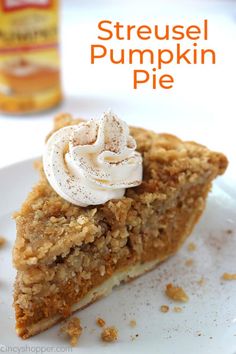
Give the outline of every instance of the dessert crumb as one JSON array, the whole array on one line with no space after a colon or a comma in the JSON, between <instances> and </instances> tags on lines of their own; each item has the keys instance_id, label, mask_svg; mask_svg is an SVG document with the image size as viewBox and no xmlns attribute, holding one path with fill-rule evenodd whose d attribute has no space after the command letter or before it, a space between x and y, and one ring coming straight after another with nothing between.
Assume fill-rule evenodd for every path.
<instances>
[{"instance_id":1,"label":"dessert crumb","mask_svg":"<svg viewBox=\"0 0 236 354\"><path fill-rule=\"evenodd\" d=\"M236 273L224 273L222 277L223 277L224 280L236 280Z\"/></svg>"},{"instance_id":2,"label":"dessert crumb","mask_svg":"<svg viewBox=\"0 0 236 354\"><path fill-rule=\"evenodd\" d=\"M101 339L105 342L113 342L117 340L118 338L118 331L116 327L112 326L111 327L107 327L102 331L101 335Z\"/></svg>"},{"instance_id":3,"label":"dessert crumb","mask_svg":"<svg viewBox=\"0 0 236 354\"><path fill-rule=\"evenodd\" d=\"M100 318L97 318L96 320L96 324L100 327L104 327L106 323L104 319Z\"/></svg>"},{"instance_id":4,"label":"dessert crumb","mask_svg":"<svg viewBox=\"0 0 236 354\"><path fill-rule=\"evenodd\" d=\"M5 245L6 241L6 239L2 236L0 234L0 248Z\"/></svg>"},{"instance_id":5,"label":"dessert crumb","mask_svg":"<svg viewBox=\"0 0 236 354\"><path fill-rule=\"evenodd\" d=\"M195 251L197 247L195 243L192 242L188 244L188 251L193 252Z\"/></svg>"},{"instance_id":6,"label":"dessert crumb","mask_svg":"<svg viewBox=\"0 0 236 354\"><path fill-rule=\"evenodd\" d=\"M137 323L136 324L136 320L130 320L129 324L131 328L132 326L132 328L136 327Z\"/></svg>"},{"instance_id":7,"label":"dessert crumb","mask_svg":"<svg viewBox=\"0 0 236 354\"><path fill-rule=\"evenodd\" d=\"M161 312L166 313L169 311L169 306L165 305L162 305L160 308Z\"/></svg>"},{"instance_id":8,"label":"dessert crumb","mask_svg":"<svg viewBox=\"0 0 236 354\"><path fill-rule=\"evenodd\" d=\"M206 281L206 280L203 276L197 281L198 285L202 286L205 285Z\"/></svg>"},{"instance_id":9,"label":"dessert crumb","mask_svg":"<svg viewBox=\"0 0 236 354\"><path fill-rule=\"evenodd\" d=\"M78 342L78 340L82 332L82 328L80 323L80 319L76 317L74 317L70 319L61 327L60 332L67 334L70 339L70 342L71 346L76 346Z\"/></svg>"},{"instance_id":10,"label":"dessert crumb","mask_svg":"<svg viewBox=\"0 0 236 354\"><path fill-rule=\"evenodd\" d=\"M177 313L179 313L183 311L184 310L180 307L177 306L173 308L173 311Z\"/></svg>"},{"instance_id":11,"label":"dessert crumb","mask_svg":"<svg viewBox=\"0 0 236 354\"><path fill-rule=\"evenodd\" d=\"M193 265L194 262L192 258L190 258L185 261L185 265L189 267Z\"/></svg>"},{"instance_id":12,"label":"dessert crumb","mask_svg":"<svg viewBox=\"0 0 236 354\"><path fill-rule=\"evenodd\" d=\"M174 286L174 285L170 283L168 284L167 284L165 292L168 297L173 300L183 302L187 302L189 299L188 295L186 293L183 288L178 286Z\"/></svg>"}]
</instances>

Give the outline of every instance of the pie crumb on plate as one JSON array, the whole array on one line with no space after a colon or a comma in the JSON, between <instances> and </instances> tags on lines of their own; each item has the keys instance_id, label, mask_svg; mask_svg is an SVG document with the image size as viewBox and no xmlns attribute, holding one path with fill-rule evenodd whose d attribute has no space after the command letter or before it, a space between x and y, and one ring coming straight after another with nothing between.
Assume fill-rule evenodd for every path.
<instances>
[{"instance_id":1,"label":"pie crumb on plate","mask_svg":"<svg viewBox=\"0 0 236 354\"><path fill-rule=\"evenodd\" d=\"M167 305L163 305L160 307L160 311L164 313L167 313L169 310L169 306Z\"/></svg>"},{"instance_id":2,"label":"pie crumb on plate","mask_svg":"<svg viewBox=\"0 0 236 354\"><path fill-rule=\"evenodd\" d=\"M224 280L236 280L236 273L224 273L222 277L223 277Z\"/></svg>"},{"instance_id":3,"label":"pie crumb on plate","mask_svg":"<svg viewBox=\"0 0 236 354\"><path fill-rule=\"evenodd\" d=\"M77 317L71 317L66 323L61 326L60 331L60 332L65 334L70 338L70 342L71 346L76 346L78 342L80 336L82 332L82 328L81 326L80 319Z\"/></svg>"},{"instance_id":4,"label":"pie crumb on plate","mask_svg":"<svg viewBox=\"0 0 236 354\"><path fill-rule=\"evenodd\" d=\"M129 325L131 325L129 326L133 328L137 326L137 324L136 320L130 320Z\"/></svg>"},{"instance_id":5,"label":"pie crumb on plate","mask_svg":"<svg viewBox=\"0 0 236 354\"><path fill-rule=\"evenodd\" d=\"M116 327L114 326L110 326L112 327L108 327L104 328L101 334L101 337L102 341L107 342L113 342L117 341L118 337L118 331Z\"/></svg>"},{"instance_id":6,"label":"pie crumb on plate","mask_svg":"<svg viewBox=\"0 0 236 354\"><path fill-rule=\"evenodd\" d=\"M4 246L6 242L6 239L2 236L0 236L0 248Z\"/></svg>"},{"instance_id":7,"label":"pie crumb on plate","mask_svg":"<svg viewBox=\"0 0 236 354\"><path fill-rule=\"evenodd\" d=\"M99 318L96 319L96 324L100 327L104 327L106 323L105 320L99 317Z\"/></svg>"},{"instance_id":8,"label":"pie crumb on plate","mask_svg":"<svg viewBox=\"0 0 236 354\"><path fill-rule=\"evenodd\" d=\"M186 293L183 288L178 286L174 286L174 285L170 283L168 284L167 284L165 292L168 297L173 300L183 302L187 302L189 299L188 295Z\"/></svg>"}]
</instances>

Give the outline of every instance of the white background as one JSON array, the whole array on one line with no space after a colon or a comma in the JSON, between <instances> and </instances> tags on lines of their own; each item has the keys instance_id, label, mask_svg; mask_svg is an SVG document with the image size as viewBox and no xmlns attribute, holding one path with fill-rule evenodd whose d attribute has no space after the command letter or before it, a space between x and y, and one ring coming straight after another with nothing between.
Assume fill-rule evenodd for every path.
<instances>
[{"instance_id":1,"label":"white background","mask_svg":"<svg viewBox=\"0 0 236 354\"><path fill-rule=\"evenodd\" d=\"M234 122L235 118L236 46L236 1L156 1L152 0L140 1L111 0L89 1L83 0L78 1L64 0L62 4L61 19L61 49L64 97L64 101L61 106L48 112L25 116L0 115L0 167L31 157L36 156L42 153L45 136L52 127L52 118L58 112L69 112L77 116L88 118L97 117L108 108L112 108L118 115L129 123L153 129L160 132L166 131L175 134L186 140L195 140L214 149L227 153L233 167L236 149ZM214 65L188 65L168 66L162 71L174 75L175 81L174 88L170 90L152 90L148 85L138 90L132 90L132 68L128 65L111 65L102 61L94 65L90 65L90 45L97 42L97 24L100 20L107 19L128 24L146 24L151 25L168 23L173 24L201 24L206 17L209 21L209 39L206 47L213 48L216 52L218 62ZM169 46L165 43L159 43L155 41L144 44L148 47L161 46ZM109 44L113 47L128 46L127 44L113 41ZM140 47L140 42L134 41L128 44L131 47Z\"/></svg>"}]
</instances>

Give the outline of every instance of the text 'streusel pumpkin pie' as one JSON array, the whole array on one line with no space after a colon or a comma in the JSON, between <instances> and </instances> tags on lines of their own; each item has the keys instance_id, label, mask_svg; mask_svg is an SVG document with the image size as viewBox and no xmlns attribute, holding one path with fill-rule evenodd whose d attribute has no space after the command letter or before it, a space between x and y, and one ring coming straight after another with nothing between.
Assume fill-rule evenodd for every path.
<instances>
[{"instance_id":1,"label":"text 'streusel pumpkin pie'","mask_svg":"<svg viewBox=\"0 0 236 354\"><path fill-rule=\"evenodd\" d=\"M41 161L36 164L40 174L40 180L30 193L20 209L15 215L17 235L13 253L14 266L17 270L14 295L14 304L16 316L16 332L23 338L27 338L46 329L75 311L110 293L113 287L145 273L176 252L190 233L203 211L208 193L213 179L224 173L227 166L227 159L223 154L210 151L205 147L193 142L184 142L172 135L155 133L144 129L131 127L129 135L125 126L104 126L102 132L95 122L82 125L81 131L80 119L74 119L69 115L65 114L56 117L54 130L48 140L49 158L44 159L44 169ZM58 150L61 131L70 134L70 126L72 134L64 145L63 151ZM63 175L59 174L58 155L63 159L64 168ZM122 133L118 142L113 139L119 128ZM123 177L132 164L134 165L126 181ZM109 168L102 179L101 165ZM113 174L113 163L115 172L118 164L121 172ZM142 163L142 180L139 181L141 171L139 163ZM81 203L72 202L79 196ZM77 185L75 175L80 173ZM71 160L71 155L75 158L73 167ZM106 152L109 139L110 150ZM122 138L125 129L126 141ZM113 159L118 157L122 162ZM71 178L66 178L71 172ZM112 177L108 182L107 176Z\"/></svg>"}]
</instances>

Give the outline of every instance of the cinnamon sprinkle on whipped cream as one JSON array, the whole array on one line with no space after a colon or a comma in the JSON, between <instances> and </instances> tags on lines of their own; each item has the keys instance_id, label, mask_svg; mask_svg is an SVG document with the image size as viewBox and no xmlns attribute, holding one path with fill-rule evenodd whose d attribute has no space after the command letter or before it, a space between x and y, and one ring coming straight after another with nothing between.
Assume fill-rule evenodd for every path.
<instances>
[{"instance_id":1,"label":"cinnamon sprinkle on whipped cream","mask_svg":"<svg viewBox=\"0 0 236 354\"><path fill-rule=\"evenodd\" d=\"M118 199L124 196L126 188L137 186L142 183L142 157L140 153L136 151L136 142L129 134L129 129L127 124L110 111L104 113L99 120L90 119L90 121L62 128L54 133L49 139L46 145L43 159L44 171L49 182L53 189L63 198L73 204L84 207L91 205L97 205L102 204L112 199Z\"/></svg>"}]
</instances>

